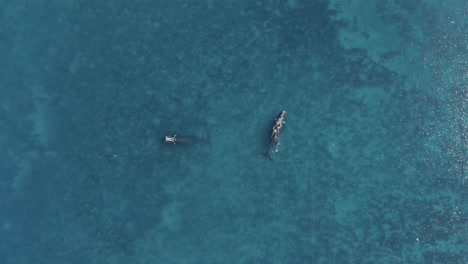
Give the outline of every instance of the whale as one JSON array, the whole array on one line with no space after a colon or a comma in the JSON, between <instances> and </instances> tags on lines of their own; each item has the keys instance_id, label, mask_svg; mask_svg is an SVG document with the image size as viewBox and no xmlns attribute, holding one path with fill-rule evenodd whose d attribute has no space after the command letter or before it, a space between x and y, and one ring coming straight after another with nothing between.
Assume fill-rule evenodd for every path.
<instances>
[{"instance_id":1,"label":"whale","mask_svg":"<svg viewBox=\"0 0 468 264\"><path fill-rule=\"evenodd\" d=\"M281 144L280 139L280 137L279 137L285 123L286 111L284 110L279 113L277 117L268 141L268 147L265 154L268 159L273 160L272 155L273 153L277 153L279 150L279 145Z\"/></svg>"},{"instance_id":2,"label":"whale","mask_svg":"<svg viewBox=\"0 0 468 264\"><path fill-rule=\"evenodd\" d=\"M182 144L187 145L196 143L209 140L208 139L208 136L204 133L203 133L199 135L181 135L165 136L165 142L176 144Z\"/></svg>"}]
</instances>

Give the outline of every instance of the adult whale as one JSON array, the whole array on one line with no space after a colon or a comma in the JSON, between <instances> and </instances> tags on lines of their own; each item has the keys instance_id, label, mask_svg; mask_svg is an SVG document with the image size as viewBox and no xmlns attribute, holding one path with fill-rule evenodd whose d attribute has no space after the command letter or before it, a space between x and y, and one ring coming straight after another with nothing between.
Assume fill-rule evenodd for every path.
<instances>
[{"instance_id":1,"label":"adult whale","mask_svg":"<svg viewBox=\"0 0 468 264\"><path fill-rule=\"evenodd\" d=\"M284 110L280 112L275 121L275 123L272 129L272 132L268 141L268 149L267 149L265 154L268 159L273 160L271 154L276 153L279 151L280 139L280 137L279 137L285 123L286 111Z\"/></svg>"}]
</instances>

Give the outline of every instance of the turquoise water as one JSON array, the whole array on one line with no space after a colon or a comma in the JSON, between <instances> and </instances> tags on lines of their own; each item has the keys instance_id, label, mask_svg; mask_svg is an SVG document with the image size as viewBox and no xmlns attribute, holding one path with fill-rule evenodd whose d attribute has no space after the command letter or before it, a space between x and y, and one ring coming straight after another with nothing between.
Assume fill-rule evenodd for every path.
<instances>
[{"instance_id":1,"label":"turquoise water","mask_svg":"<svg viewBox=\"0 0 468 264\"><path fill-rule=\"evenodd\" d=\"M0 264L78 263L168 263L468 263L468 175L466 130L468 119L468 5L466 1L366 1L313 1L299 0L277 1L128 1L24 1L3 0L0 4L0 221ZM273 154L273 162L263 157L275 117L283 110L287 111L279 152ZM209 140L190 145L176 145L164 142L165 135L207 135Z\"/></svg>"}]
</instances>

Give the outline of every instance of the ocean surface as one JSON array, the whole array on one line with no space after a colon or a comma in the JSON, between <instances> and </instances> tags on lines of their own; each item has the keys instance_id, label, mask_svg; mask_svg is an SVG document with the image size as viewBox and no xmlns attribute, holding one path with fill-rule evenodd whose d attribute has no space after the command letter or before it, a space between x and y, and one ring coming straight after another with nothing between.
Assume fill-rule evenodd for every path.
<instances>
[{"instance_id":1,"label":"ocean surface","mask_svg":"<svg viewBox=\"0 0 468 264\"><path fill-rule=\"evenodd\" d=\"M468 264L468 1L376 0L217 0L46 0L42 1L2 0L0 6L0 264L207 264L422 263ZM283 109L287 112L278 152L270 152L272 160L265 158L274 120ZM191 136L196 142L188 145L165 142L165 136Z\"/></svg>"}]
</instances>

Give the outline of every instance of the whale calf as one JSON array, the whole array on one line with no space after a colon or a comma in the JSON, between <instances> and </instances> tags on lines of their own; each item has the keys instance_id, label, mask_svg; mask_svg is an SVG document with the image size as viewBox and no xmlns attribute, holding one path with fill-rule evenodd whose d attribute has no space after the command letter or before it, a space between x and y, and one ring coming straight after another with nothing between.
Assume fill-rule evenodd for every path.
<instances>
[{"instance_id":1,"label":"whale calf","mask_svg":"<svg viewBox=\"0 0 468 264\"><path fill-rule=\"evenodd\" d=\"M203 141L207 141L208 140L208 136L204 133L201 134L197 136L191 135L179 135L169 136L165 136L165 142L167 142L175 144L192 144Z\"/></svg>"}]
</instances>

